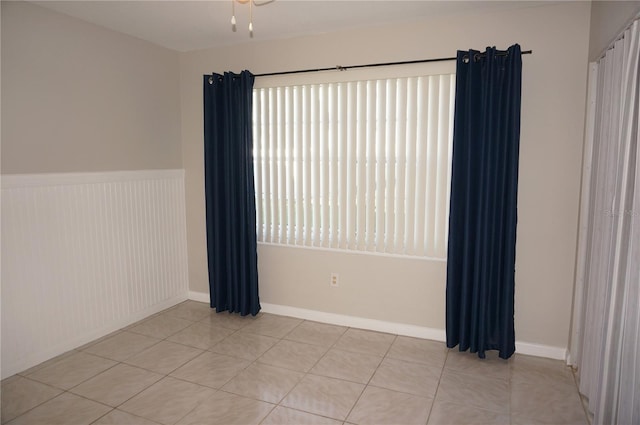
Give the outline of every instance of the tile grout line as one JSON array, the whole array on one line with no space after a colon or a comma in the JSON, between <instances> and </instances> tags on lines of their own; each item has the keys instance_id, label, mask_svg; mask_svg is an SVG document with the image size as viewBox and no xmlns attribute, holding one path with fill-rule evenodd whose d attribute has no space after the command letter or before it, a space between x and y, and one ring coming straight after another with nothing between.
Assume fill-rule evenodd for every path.
<instances>
[{"instance_id":1,"label":"tile grout line","mask_svg":"<svg viewBox=\"0 0 640 425\"><path fill-rule=\"evenodd\" d=\"M393 333L394 337L392 341L382 357L376 368L373 372L364 386L358 397L345 417L344 422L348 419L356 405L358 404L367 388L369 387L371 381L386 358L391 348L398 338L398 334L394 334Z\"/></svg>"},{"instance_id":2,"label":"tile grout line","mask_svg":"<svg viewBox=\"0 0 640 425\"><path fill-rule=\"evenodd\" d=\"M302 377L291 388L278 402L276 405L276 407L291 408L281 404L298 386L302 380L304 380L310 373L310 372L318 363L329 351L346 332L350 328L347 328L340 336L325 352L314 364L314 365L310 367L308 371L304 372ZM279 341L283 341L286 336L290 334L304 323L309 321L303 319L301 322L290 331L285 334ZM268 415L262 419L260 423L264 422ZM297 409L293 409L306 413L311 413ZM257 362L261 355L254 361ZM273 348L277 343L272 346ZM265 352L263 355L267 353ZM271 410L275 410L275 408Z\"/></svg>"},{"instance_id":3,"label":"tile grout line","mask_svg":"<svg viewBox=\"0 0 640 425\"><path fill-rule=\"evenodd\" d=\"M436 400L439 389L440 391L440 386L445 367L450 353L450 349L447 348L444 361L442 367L436 388L428 415L425 424L426 425L428 424L431 417Z\"/></svg>"}]
</instances>

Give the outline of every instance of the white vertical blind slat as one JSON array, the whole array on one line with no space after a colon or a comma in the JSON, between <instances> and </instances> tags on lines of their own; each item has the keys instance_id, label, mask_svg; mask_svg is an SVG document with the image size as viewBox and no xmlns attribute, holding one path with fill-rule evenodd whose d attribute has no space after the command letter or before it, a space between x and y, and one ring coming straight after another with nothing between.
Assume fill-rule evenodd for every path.
<instances>
[{"instance_id":1,"label":"white vertical blind slat","mask_svg":"<svg viewBox=\"0 0 640 425\"><path fill-rule=\"evenodd\" d=\"M406 180L405 195L405 232L404 253L414 256L415 250L415 234L414 230L415 202L416 167L415 160L417 120L416 113L417 94L416 91L416 78L409 78L407 88L407 97L406 154Z\"/></svg>"},{"instance_id":2,"label":"white vertical blind slat","mask_svg":"<svg viewBox=\"0 0 640 425\"><path fill-rule=\"evenodd\" d=\"M427 175L426 179L427 185L427 194L424 205L425 215L425 232L424 236L425 250L425 255L430 256L434 255L434 250L435 219L439 206L437 203L437 183L439 143L440 123L441 112L440 107L440 82L438 77L431 77L429 80L429 104L428 123L429 135L427 159L426 163Z\"/></svg>"},{"instance_id":3,"label":"white vertical blind slat","mask_svg":"<svg viewBox=\"0 0 640 425\"><path fill-rule=\"evenodd\" d=\"M294 162L295 172L294 176L295 182L295 197L296 219L296 245L302 245L304 240L303 226L304 224L304 210L303 195L304 191L303 168L303 132L302 113L303 107L302 90L298 87L294 87L293 121L294 131Z\"/></svg>"},{"instance_id":4,"label":"white vertical blind slat","mask_svg":"<svg viewBox=\"0 0 640 425\"><path fill-rule=\"evenodd\" d=\"M377 252L384 252L385 232L384 233L385 217L385 207L384 196L386 187L385 170L385 153L384 149L386 132L386 85L384 80L378 80L376 86L376 91L378 94L376 102L376 123L375 139L376 143L375 150L375 234L375 244Z\"/></svg>"},{"instance_id":5,"label":"white vertical blind slat","mask_svg":"<svg viewBox=\"0 0 640 425\"><path fill-rule=\"evenodd\" d=\"M253 149L254 163L254 183L256 195L256 232L258 240L264 240L264 230L263 225L264 221L263 212L263 199L264 189L262 186L262 167L264 159L262 153L260 144L254 143ZM262 90L254 90L253 95L253 107L252 111L253 131L254 140L262 140L262 126L261 117L262 103L260 97Z\"/></svg>"},{"instance_id":6,"label":"white vertical blind slat","mask_svg":"<svg viewBox=\"0 0 640 425\"><path fill-rule=\"evenodd\" d=\"M329 235L329 243L332 248L337 247L339 222L338 219L338 194L339 190L338 185L338 177L340 169L339 159L340 153L339 127L338 112L338 85L329 85L329 132L330 136L329 155L329 189L331 200L329 207L330 209L330 223L328 231Z\"/></svg>"},{"instance_id":7,"label":"white vertical blind slat","mask_svg":"<svg viewBox=\"0 0 640 425\"><path fill-rule=\"evenodd\" d=\"M346 233L343 239L348 240L347 248L352 250L357 248L357 242L356 238L357 230L356 224L357 212L356 207L357 185L357 124L356 120L357 114L357 83L352 82L347 84L347 132L349 140L347 151L348 170L347 177L347 203L346 207L347 215L347 222Z\"/></svg>"},{"instance_id":8,"label":"white vertical blind slat","mask_svg":"<svg viewBox=\"0 0 640 425\"><path fill-rule=\"evenodd\" d=\"M286 229L287 225L286 216L287 212L285 200L286 198L286 173L285 148L286 144L285 119L284 94L285 88L278 88L276 93L277 97L276 103L277 107L277 117L276 146L276 154L278 193L277 203L278 207L278 241L281 243L286 243Z\"/></svg>"},{"instance_id":9,"label":"white vertical blind slat","mask_svg":"<svg viewBox=\"0 0 640 425\"><path fill-rule=\"evenodd\" d=\"M320 110L319 91L317 85L311 85L311 101L312 123L311 127L312 133L311 153L312 167L312 192L311 201L313 205L312 224L312 244L316 246L320 245L321 231L321 204L322 200L321 185L320 181L321 177L321 162L320 158L321 154L320 148Z\"/></svg>"},{"instance_id":10,"label":"white vertical blind slat","mask_svg":"<svg viewBox=\"0 0 640 425\"><path fill-rule=\"evenodd\" d=\"M426 162L428 159L428 152L431 144L429 120L429 107L430 77L421 77L417 79L416 122L416 162L416 171L415 169L416 180L414 193L415 193L413 209L415 210L414 231L414 245L416 255L423 255L425 247L425 221L426 211L423 207L425 203L425 198L428 198L428 193Z\"/></svg>"},{"instance_id":11,"label":"white vertical blind slat","mask_svg":"<svg viewBox=\"0 0 640 425\"><path fill-rule=\"evenodd\" d=\"M285 87L285 111L286 117L285 121L286 143L286 148L283 156L286 162L286 197L285 201L286 205L286 226L287 244L295 244L295 212L294 187L295 183L294 160L294 146L293 139L294 135L293 116L293 87Z\"/></svg>"},{"instance_id":12,"label":"white vertical blind slat","mask_svg":"<svg viewBox=\"0 0 640 425\"><path fill-rule=\"evenodd\" d=\"M440 94L438 102L439 111L437 153L436 159L435 207L435 211L432 241L433 243L433 256L444 253L446 241L446 235L445 230L447 226L448 210L448 193L449 145L449 141L453 134L449 130L450 122L452 125L452 116L450 117L449 101L451 98L451 77L442 75L440 78Z\"/></svg>"},{"instance_id":13,"label":"white vertical blind slat","mask_svg":"<svg viewBox=\"0 0 640 425\"><path fill-rule=\"evenodd\" d=\"M346 83L340 83L338 93L338 109L337 114L339 123L338 127L339 147L338 159L339 169L338 182L337 180L338 190L338 203L336 206L339 216L335 232L336 243L333 245L345 250L348 245L348 233L347 214L349 207L347 200L348 188L348 179L349 161L347 151L347 147L349 139L348 134L348 120L346 120L348 104L348 94L347 96L348 87Z\"/></svg>"},{"instance_id":14,"label":"white vertical blind slat","mask_svg":"<svg viewBox=\"0 0 640 425\"><path fill-rule=\"evenodd\" d=\"M395 141L396 117L396 110L395 106L396 98L396 79L390 79L386 81L387 90L386 105L386 118L387 122L385 140L385 156L386 160L385 169L386 178L385 197L385 252L394 252L395 246L395 228L394 224L395 218L395 172L396 160Z\"/></svg>"},{"instance_id":15,"label":"white vertical blind slat","mask_svg":"<svg viewBox=\"0 0 640 425\"><path fill-rule=\"evenodd\" d=\"M331 134L329 130L329 105L327 84L319 85L320 93L320 133L319 137L320 145L320 181L321 199L320 203L321 209L321 234L320 241L322 247L328 247L330 220L330 176L329 166L330 160L330 154Z\"/></svg>"},{"instance_id":16,"label":"white vertical blind slat","mask_svg":"<svg viewBox=\"0 0 640 425\"><path fill-rule=\"evenodd\" d=\"M366 90L367 100L366 104L367 108L366 119L366 138L365 142L366 146L366 202L365 206L366 210L366 250L371 251L375 251L375 188L376 184L375 177L375 164L376 124L376 99L375 82L368 81Z\"/></svg>"},{"instance_id":17,"label":"white vertical blind slat","mask_svg":"<svg viewBox=\"0 0 640 425\"><path fill-rule=\"evenodd\" d=\"M312 185L311 158L311 151L310 147L311 139L311 91L309 86L303 86L303 123L304 123L302 147L304 159L304 183L303 198L302 202L304 206L304 244L308 246L312 244L311 238L312 226L312 208L311 199L312 193L311 189Z\"/></svg>"},{"instance_id":18,"label":"white vertical blind slat","mask_svg":"<svg viewBox=\"0 0 640 425\"><path fill-rule=\"evenodd\" d=\"M277 127L276 89L272 88L268 90L269 94L268 100L269 104L268 112L269 114L269 135L267 140L268 146L269 176L269 186L272 192L269 192L270 203L270 214L271 222L269 222L270 232L269 242L278 242L277 235L278 235L279 217L278 202L277 162L276 143Z\"/></svg>"},{"instance_id":19,"label":"white vertical blind slat","mask_svg":"<svg viewBox=\"0 0 640 425\"><path fill-rule=\"evenodd\" d=\"M366 160L366 82L358 82L357 105L357 180L356 188L357 192L357 227L356 231L357 237L357 250L363 251L366 250Z\"/></svg>"},{"instance_id":20,"label":"white vertical blind slat","mask_svg":"<svg viewBox=\"0 0 640 425\"><path fill-rule=\"evenodd\" d=\"M397 121L396 130L396 168L397 184L395 190L394 200L396 207L396 219L394 229L394 253L403 253L405 229L404 221L405 217L405 204L404 199L406 180L406 115L407 83L406 79L400 79L397 85L396 112Z\"/></svg>"}]
</instances>

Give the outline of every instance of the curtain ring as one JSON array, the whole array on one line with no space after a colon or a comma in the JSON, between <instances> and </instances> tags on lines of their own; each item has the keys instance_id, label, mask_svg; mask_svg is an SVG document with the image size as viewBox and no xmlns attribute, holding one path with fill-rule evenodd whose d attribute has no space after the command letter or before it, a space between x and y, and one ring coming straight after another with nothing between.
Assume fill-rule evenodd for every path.
<instances>
[{"instance_id":1,"label":"curtain ring","mask_svg":"<svg viewBox=\"0 0 640 425\"><path fill-rule=\"evenodd\" d=\"M474 55L474 62L478 62L478 61L481 57L481 55L477 53L475 54Z\"/></svg>"},{"instance_id":2,"label":"curtain ring","mask_svg":"<svg viewBox=\"0 0 640 425\"><path fill-rule=\"evenodd\" d=\"M213 84L213 76L210 76L208 81L210 85Z\"/></svg>"},{"instance_id":3,"label":"curtain ring","mask_svg":"<svg viewBox=\"0 0 640 425\"><path fill-rule=\"evenodd\" d=\"M468 55L464 55L462 59L463 63L469 63L469 57Z\"/></svg>"}]
</instances>

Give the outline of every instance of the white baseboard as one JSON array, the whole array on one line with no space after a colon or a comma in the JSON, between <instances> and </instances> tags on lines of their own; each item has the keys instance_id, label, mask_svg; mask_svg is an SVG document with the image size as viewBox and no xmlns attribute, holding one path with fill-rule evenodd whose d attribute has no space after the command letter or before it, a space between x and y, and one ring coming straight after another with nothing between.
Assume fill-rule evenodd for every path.
<instances>
[{"instance_id":1,"label":"white baseboard","mask_svg":"<svg viewBox=\"0 0 640 425\"><path fill-rule=\"evenodd\" d=\"M359 317L325 312L282 305L261 302L262 312L287 316L308 320L331 324L413 337L438 341L446 342L446 334L444 329L439 329ZM531 343L516 341L516 352L521 354L562 360L566 360L566 348L549 346ZM189 299L209 303L209 293L189 291Z\"/></svg>"},{"instance_id":2,"label":"white baseboard","mask_svg":"<svg viewBox=\"0 0 640 425\"><path fill-rule=\"evenodd\" d=\"M567 352L566 348L550 346L524 342L516 341L516 353L534 356L566 361Z\"/></svg>"},{"instance_id":3,"label":"white baseboard","mask_svg":"<svg viewBox=\"0 0 640 425\"><path fill-rule=\"evenodd\" d=\"M208 293L197 292L193 291L189 291L188 295L188 299L195 301L210 303L210 294Z\"/></svg>"},{"instance_id":4,"label":"white baseboard","mask_svg":"<svg viewBox=\"0 0 640 425\"><path fill-rule=\"evenodd\" d=\"M419 326L359 317L325 312L305 309L275 304L261 303L262 311L268 313L276 314L293 317L325 323L394 334L439 341L445 341L445 334L444 330Z\"/></svg>"}]
</instances>

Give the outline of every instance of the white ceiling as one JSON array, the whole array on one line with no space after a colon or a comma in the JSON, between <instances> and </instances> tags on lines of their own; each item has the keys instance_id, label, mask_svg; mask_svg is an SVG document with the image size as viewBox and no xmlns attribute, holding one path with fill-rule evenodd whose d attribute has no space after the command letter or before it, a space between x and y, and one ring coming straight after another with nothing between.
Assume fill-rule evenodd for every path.
<instances>
[{"instance_id":1,"label":"white ceiling","mask_svg":"<svg viewBox=\"0 0 640 425\"><path fill-rule=\"evenodd\" d=\"M268 4L253 8L254 37L250 39L248 30L249 4L236 4L237 31L233 32L231 26L231 0L198 1L174 0L146 1L142 0L132 1L111 0L101 1L78 0L72 1L45 0L33 2L39 5L68 15L178 51L188 51L226 45L336 31L350 28L379 25L453 14L490 12L499 9L529 7L549 2L537 1L473 1L333 0L275 0ZM255 0L259 3L266 0Z\"/></svg>"}]
</instances>

